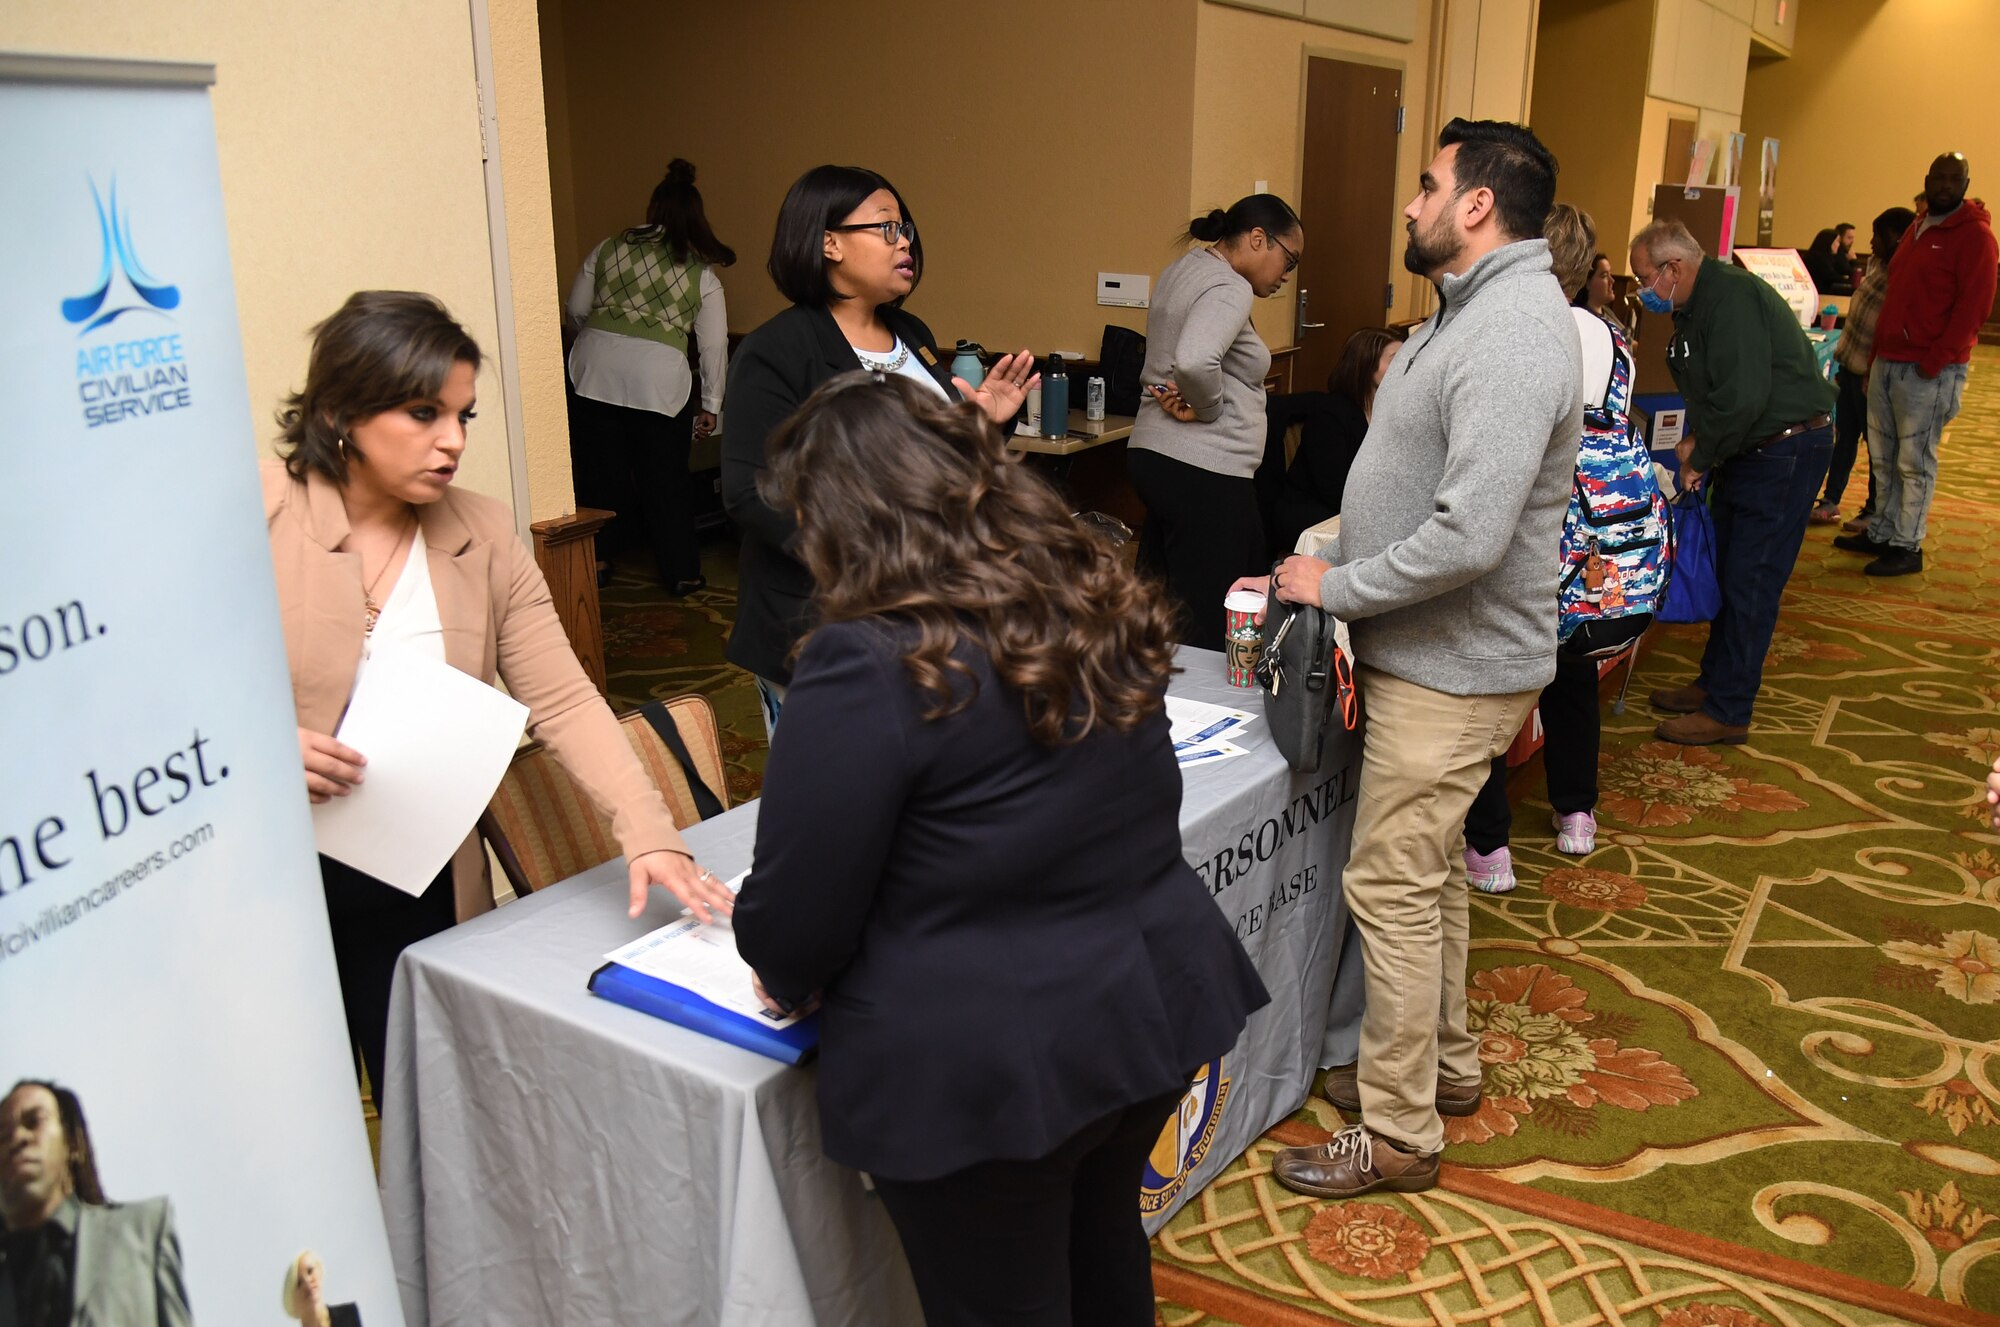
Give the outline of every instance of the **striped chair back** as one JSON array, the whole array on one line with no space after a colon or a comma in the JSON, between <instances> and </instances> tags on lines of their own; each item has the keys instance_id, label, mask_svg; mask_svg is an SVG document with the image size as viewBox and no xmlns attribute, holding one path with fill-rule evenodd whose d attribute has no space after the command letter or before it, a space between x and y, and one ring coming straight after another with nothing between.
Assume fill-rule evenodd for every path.
<instances>
[{"instance_id":1,"label":"striped chair back","mask_svg":"<svg viewBox=\"0 0 2000 1327\"><path fill-rule=\"evenodd\" d=\"M620 855L609 824L546 748L534 742L517 753L479 825L517 896L562 880ZM685 770L642 713L636 711L620 717L620 723L639 760L662 795L677 826L684 829L701 820ZM690 693L664 702L703 782L726 807L728 803L719 732L713 709L705 696Z\"/></svg>"}]
</instances>

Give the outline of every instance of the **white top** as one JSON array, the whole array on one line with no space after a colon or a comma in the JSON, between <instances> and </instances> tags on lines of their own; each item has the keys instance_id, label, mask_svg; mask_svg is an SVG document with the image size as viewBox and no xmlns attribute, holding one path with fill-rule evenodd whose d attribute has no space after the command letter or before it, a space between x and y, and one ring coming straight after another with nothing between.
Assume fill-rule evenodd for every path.
<instances>
[{"instance_id":1,"label":"white top","mask_svg":"<svg viewBox=\"0 0 2000 1327\"><path fill-rule=\"evenodd\" d=\"M885 353L872 352L850 346L856 355L859 367L895 373L921 383L943 399L950 400L944 389L919 361L914 351L907 348L899 337L891 350ZM889 365L900 358L902 362L895 370L889 369Z\"/></svg>"},{"instance_id":2,"label":"white top","mask_svg":"<svg viewBox=\"0 0 2000 1327\"><path fill-rule=\"evenodd\" d=\"M409 555L364 645L361 670L376 647L385 646L413 650L441 663L446 661L443 633L434 589L429 573L426 543L419 524L414 533Z\"/></svg>"},{"instance_id":3,"label":"white top","mask_svg":"<svg viewBox=\"0 0 2000 1327\"><path fill-rule=\"evenodd\" d=\"M916 353L902 343L899 335L896 343L881 354L849 344L857 364L884 374L891 374L922 384L946 400L953 400L916 358ZM890 368L890 364L896 364L896 368Z\"/></svg>"},{"instance_id":4,"label":"white top","mask_svg":"<svg viewBox=\"0 0 2000 1327\"><path fill-rule=\"evenodd\" d=\"M568 360L571 379L581 397L676 417L687 403L693 386L687 355L662 342L582 326L591 314L600 255L609 238L591 251L573 282L565 307L568 322L579 331ZM727 356L727 315L723 288L712 267L704 267L699 282L701 304L692 327L700 349L703 386L702 410L719 415L723 403Z\"/></svg>"},{"instance_id":5,"label":"white top","mask_svg":"<svg viewBox=\"0 0 2000 1327\"><path fill-rule=\"evenodd\" d=\"M1582 352L1582 368L1579 391L1586 409L1604 405L1614 362L1615 343L1609 326L1602 317L1586 309L1572 305L1571 310L1578 328Z\"/></svg>"}]
</instances>

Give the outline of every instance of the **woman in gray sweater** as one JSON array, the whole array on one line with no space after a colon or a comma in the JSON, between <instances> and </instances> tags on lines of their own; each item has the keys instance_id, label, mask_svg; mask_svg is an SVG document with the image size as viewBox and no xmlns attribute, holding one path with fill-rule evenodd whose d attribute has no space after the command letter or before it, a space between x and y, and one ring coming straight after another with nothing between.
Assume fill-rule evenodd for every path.
<instances>
[{"instance_id":1,"label":"woman in gray sweater","mask_svg":"<svg viewBox=\"0 0 2000 1327\"><path fill-rule=\"evenodd\" d=\"M1254 194L1192 221L1184 238L1204 242L1165 268L1153 287L1140 411L1128 449L1129 477L1148 511L1139 551L1141 568L1163 575L1181 614L1183 643L1211 649L1223 648L1223 599L1234 579L1265 561L1265 540L1252 478L1262 458L1266 433L1264 384L1272 356L1250 321L1253 298L1277 295L1304 252L1303 229L1291 207L1273 194Z\"/></svg>"}]
</instances>

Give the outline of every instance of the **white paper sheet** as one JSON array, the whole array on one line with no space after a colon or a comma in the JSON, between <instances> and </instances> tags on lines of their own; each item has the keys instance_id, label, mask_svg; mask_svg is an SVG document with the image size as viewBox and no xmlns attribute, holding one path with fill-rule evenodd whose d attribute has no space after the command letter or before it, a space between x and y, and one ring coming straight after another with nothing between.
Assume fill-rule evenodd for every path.
<instances>
[{"instance_id":1,"label":"white paper sheet","mask_svg":"<svg viewBox=\"0 0 2000 1327\"><path fill-rule=\"evenodd\" d=\"M1245 749L1224 740L1211 743L1192 746L1177 752L1177 761L1181 768L1210 765L1245 754Z\"/></svg>"},{"instance_id":2,"label":"white paper sheet","mask_svg":"<svg viewBox=\"0 0 2000 1327\"><path fill-rule=\"evenodd\" d=\"M1188 747L1214 743L1256 721L1258 716L1246 711L1170 695L1166 699L1167 714L1170 722L1170 736L1177 753Z\"/></svg>"},{"instance_id":3,"label":"white paper sheet","mask_svg":"<svg viewBox=\"0 0 2000 1327\"><path fill-rule=\"evenodd\" d=\"M318 851L416 896L424 891L467 836L504 776L526 724L528 708L495 688L448 665L409 649L375 648L362 672L336 738L367 757L363 781L348 795L313 807Z\"/></svg>"},{"instance_id":4,"label":"white paper sheet","mask_svg":"<svg viewBox=\"0 0 2000 1327\"><path fill-rule=\"evenodd\" d=\"M706 924L684 913L681 918L605 955L606 959L629 969L671 983L727 1010L760 1020L775 1028L789 1026L803 1016L803 1011L783 1018L766 1009L752 991L752 970L738 954L732 927L723 918ZM725 882L732 893L739 892L747 875L747 870Z\"/></svg>"}]
</instances>

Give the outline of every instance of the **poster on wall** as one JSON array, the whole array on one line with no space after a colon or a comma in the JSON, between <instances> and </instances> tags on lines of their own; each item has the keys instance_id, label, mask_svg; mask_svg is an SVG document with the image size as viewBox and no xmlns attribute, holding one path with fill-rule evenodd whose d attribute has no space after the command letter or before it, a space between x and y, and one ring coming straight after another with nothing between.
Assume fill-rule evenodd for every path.
<instances>
[{"instance_id":1,"label":"poster on wall","mask_svg":"<svg viewBox=\"0 0 2000 1327\"><path fill-rule=\"evenodd\" d=\"M1725 177L1722 182L1725 186L1740 187L1742 180L1742 167L1746 141L1746 136L1739 132L1732 132L1727 137L1727 148L1725 160Z\"/></svg>"},{"instance_id":2,"label":"poster on wall","mask_svg":"<svg viewBox=\"0 0 2000 1327\"><path fill-rule=\"evenodd\" d=\"M1774 209L1779 143L1775 138L1765 137L1762 141L1762 149L1760 161L1759 200L1757 219L1757 248L1769 248L1773 246Z\"/></svg>"},{"instance_id":3,"label":"poster on wall","mask_svg":"<svg viewBox=\"0 0 2000 1327\"><path fill-rule=\"evenodd\" d=\"M111 1324L275 1324L293 1320L393 1327L402 1322L328 936L262 510L205 67L0 55L0 396L9 411L0 456L0 706L0 1003L8 1011L0 1041L0 1206L10 1267L5 1321L28 1299L28 1321Z\"/></svg>"}]
</instances>

